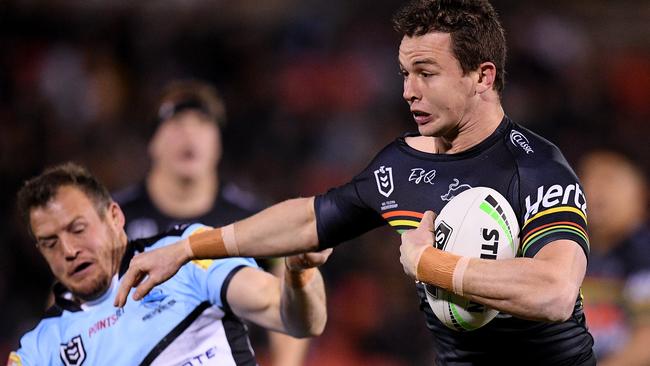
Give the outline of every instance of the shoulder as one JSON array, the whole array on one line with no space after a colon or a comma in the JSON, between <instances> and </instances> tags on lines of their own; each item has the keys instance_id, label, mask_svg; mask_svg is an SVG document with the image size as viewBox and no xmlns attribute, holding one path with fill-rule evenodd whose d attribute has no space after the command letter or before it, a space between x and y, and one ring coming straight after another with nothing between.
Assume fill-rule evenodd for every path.
<instances>
[{"instance_id":1,"label":"shoulder","mask_svg":"<svg viewBox=\"0 0 650 366\"><path fill-rule=\"evenodd\" d=\"M574 171L558 147L546 139L535 133L519 125L512 123L512 127L504 137L504 142L512 155L517 170L520 183L522 189L536 189L544 186L549 187L558 184L564 186L579 184L578 178Z\"/></svg>"},{"instance_id":2,"label":"shoulder","mask_svg":"<svg viewBox=\"0 0 650 366\"><path fill-rule=\"evenodd\" d=\"M59 316L54 317L49 317L42 319L34 329L24 334L20 341L20 347L15 353L15 357L21 361L23 365L37 365L41 363L41 358L46 357L55 351L58 353L58 347L62 342L60 335L62 333L61 328L64 319Z\"/></svg>"},{"instance_id":3,"label":"shoulder","mask_svg":"<svg viewBox=\"0 0 650 366\"><path fill-rule=\"evenodd\" d=\"M374 176L375 172L381 170L383 175L383 169L392 167L394 165L399 165L403 160L405 156L405 149L411 150L406 142L407 138L411 138L417 134L406 134L397 138L386 145L378 151L365 167L355 178L355 180L359 180L359 178L365 179L369 177Z\"/></svg>"},{"instance_id":4,"label":"shoulder","mask_svg":"<svg viewBox=\"0 0 650 366\"><path fill-rule=\"evenodd\" d=\"M229 206L233 209L235 209L246 215L250 215L262 209L263 205L259 197L236 184L231 182L222 182L219 197L218 203L224 204Z\"/></svg>"},{"instance_id":5,"label":"shoulder","mask_svg":"<svg viewBox=\"0 0 650 366\"><path fill-rule=\"evenodd\" d=\"M508 133L504 135L505 143L511 152L514 158L520 166L527 167L540 167L540 165L559 166L571 169L559 148L551 142L543 137L528 129L513 122Z\"/></svg>"},{"instance_id":6,"label":"shoulder","mask_svg":"<svg viewBox=\"0 0 650 366\"><path fill-rule=\"evenodd\" d=\"M650 224L645 223L633 232L628 238L623 241L623 246L626 256L631 260L629 261L641 262L641 266L649 270L650 270L650 246L647 245L650 243Z\"/></svg>"}]
</instances>

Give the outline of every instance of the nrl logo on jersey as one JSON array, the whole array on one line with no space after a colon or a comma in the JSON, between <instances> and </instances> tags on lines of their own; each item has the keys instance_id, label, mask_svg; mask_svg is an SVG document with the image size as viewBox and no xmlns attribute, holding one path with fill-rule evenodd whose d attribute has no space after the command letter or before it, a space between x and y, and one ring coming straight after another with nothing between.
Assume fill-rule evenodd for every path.
<instances>
[{"instance_id":1,"label":"nrl logo on jersey","mask_svg":"<svg viewBox=\"0 0 650 366\"><path fill-rule=\"evenodd\" d=\"M376 180L377 186L379 193L388 198L394 189L392 167L381 166L380 168L374 171L374 175Z\"/></svg>"},{"instance_id":2,"label":"nrl logo on jersey","mask_svg":"<svg viewBox=\"0 0 650 366\"><path fill-rule=\"evenodd\" d=\"M530 144L527 138L520 132L513 129L510 134L510 139L513 144L513 145L521 147L526 153L527 154L534 153L534 151L530 145Z\"/></svg>"},{"instance_id":3,"label":"nrl logo on jersey","mask_svg":"<svg viewBox=\"0 0 650 366\"><path fill-rule=\"evenodd\" d=\"M586 214L587 205L585 196L579 184L577 183L563 186L557 184L549 187L541 186L537 188L536 198L529 194L525 199L525 205L526 213L524 218L524 222L536 214L541 210L550 208L559 205L573 205Z\"/></svg>"},{"instance_id":4,"label":"nrl logo on jersey","mask_svg":"<svg viewBox=\"0 0 650 366\"><path fill-rule=\"evenodd\" d=\"M61 359L66 366L78 366L82 365L86 358L86 354L82 339L79 334L71 339L68 343L60 345L60 355Z\"/></svg>"}]
</instances>

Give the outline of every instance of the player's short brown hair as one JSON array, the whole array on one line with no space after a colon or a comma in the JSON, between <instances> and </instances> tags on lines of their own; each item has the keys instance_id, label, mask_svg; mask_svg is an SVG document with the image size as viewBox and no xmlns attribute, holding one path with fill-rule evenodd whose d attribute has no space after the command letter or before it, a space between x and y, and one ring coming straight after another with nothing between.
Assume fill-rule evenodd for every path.
<instances>
[{"instance_id":1,"label":"player's short brown hair","mask_svg":"<svg viewBox=\"0 0 650 366\"><path fill-rule=\"evenodd\" d=\"M29 216L32 209L46 206L49 201L55 197L59 189L63 186L72 186L78 188L87 195L93 203L99 216L103 218L109 205L113 201L107 188L94 177L87 169L82 166L72 162L68 162L63 164L47 168L43 173L26 181L17 194L17 201L18 209L31 235L32 234Z\"/></svg>"},{"instance_id":2,"label":"player's short brown hair","mask_svg":"<svg viewBox=\"0 0 650 366\"><path fill-rule=\"evenodd\" d=\"M450 33L453 53L458 60L464 73L476 70L482 62L493 62L497 69L494 87L499 93L503 90L505 79L506 44L504 30L501 25L495 10L487 0L413 0L398 11L393 18L393 24L396 31L403 36L411 37L424 35L431 32L441 32Z\"/></svg>"}]
</instances>

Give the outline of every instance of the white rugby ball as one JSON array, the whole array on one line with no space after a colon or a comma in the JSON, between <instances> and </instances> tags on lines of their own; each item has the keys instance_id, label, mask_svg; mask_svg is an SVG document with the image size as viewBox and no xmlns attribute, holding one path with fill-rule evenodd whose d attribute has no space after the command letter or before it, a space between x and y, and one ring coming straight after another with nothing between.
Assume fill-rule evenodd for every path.
<instances>
[{"instance_id":1,"label":"white rugby ball","mask_svg":"<svg viewBox=\"0 0 650 366\"><path fill-rule=\"evenodd\" d=\"M463 191L446 204L435 219L435 248L463 256L493 260L514 258L518 252L520 230L515 213L506 199L496 190L486 187L476 187ZM448 327L457 331L469 331L477 329L488 323L497 316L499 311L431 285L425 285L427 298L430 306L439 320Z\"/></svg>"}]
</instances>

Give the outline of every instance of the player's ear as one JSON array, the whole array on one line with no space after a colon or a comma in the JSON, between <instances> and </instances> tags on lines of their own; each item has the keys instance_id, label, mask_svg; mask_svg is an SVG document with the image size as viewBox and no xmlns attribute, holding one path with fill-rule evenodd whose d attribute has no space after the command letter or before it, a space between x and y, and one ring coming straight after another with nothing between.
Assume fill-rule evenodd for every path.
<instances>
[{"instance_id":1,"label":"player's ear","mask_svg":"<svg viewBox=\"0 0 650 366\"><path fill-rule=\"evenodd\" d=\"M477 70L478 78L477 83L477 87L476 91L480 94L493 89L494 83L496 79L497 69L495 64L491 62L485 62L480 64Z\"/></svg>"},{"instance_id":2,"label":"player's ear","mask_svg":"<svg viewBox=\"0 0 650 366\"><path fill-rule=\"evenodd\" d=\"M125 223L125 216L119 205L115 201L111 201L107 209L106 214L109 221L117 230L123 230Z\"/></svg>"}]
</instances>

